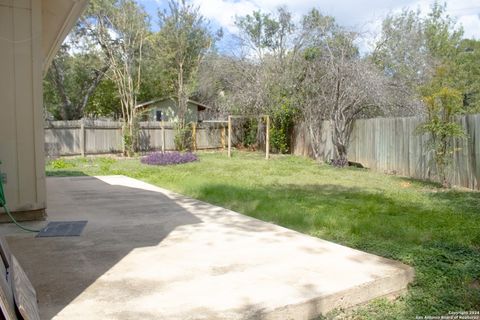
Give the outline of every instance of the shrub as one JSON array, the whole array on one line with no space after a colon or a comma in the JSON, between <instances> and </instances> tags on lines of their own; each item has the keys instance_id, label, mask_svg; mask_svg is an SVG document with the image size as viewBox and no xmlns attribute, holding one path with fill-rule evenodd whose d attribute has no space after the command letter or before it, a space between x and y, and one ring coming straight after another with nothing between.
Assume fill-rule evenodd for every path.
<instances>
[{"instance_id":1,"label":"shrub","mask_svg":"<svg viewBox=\"0 0 480 320\"><path fill-rule=\"evenodd\" d=\"M138 147L138 133L139 135L138 119L134 119L133 123L125 123L122 128L123 148L123 155L126 156L132 157L137 149Z\"/></svg>"},{"instance_id":2,"label":"shrub","mask_svg":"<svg viewBox=\"0 0 480 320\"><path fill-rule=\"evenodd\" d=\"M192 148L192 131L191 126L187 125L183 127L179 126L176 126L175 131L174 142L176 150L180 151L184 151L189 150Z\"/></svg>"},{"instance_id":3,"label":"shrub","mask_svg":"<svg viewBox=\"0 0 480 320\"><path fill-rule=\"evenodd\" d=\"M105 172L110 171L112 165L116 163L118 161L114 159L107 157L102 157L97 159L99 166L101 169L101 170Z\"/></svg>"},{"instance_id":4,"label":"shrub","mask_svg":"<svg viewBox=\"0 0 480 320\"><path fill-rule=\"evenodd\" d=\"M179 164L197 161L198 159L196 155L192 153L188 152L184 153L176 152L155 152L141 158L140 162L144 164L155 165L166 165Z\"/></svg>"},{"instance_id":5,"label":"shrub","mask_svg":"<svg viewBox=\"0 0 480 320\"><path fill-rule=\"evenodd\" d=\"M50 161L50 165L55 169L63 169L72 168L76 166L71 162L65 160L61 158Z\"/></svg>"},{"instance_id":6,"label":"shrub","mask_svg":"<svg viewBox=\"0 0 480 320\"><path fill-rule=\"evenodd\" d=\"M462 113L463 97L460 91L447 87L443 87L429 96L425 96L424 99L428 112L428 116L425 122L420 125L417 129L420 133L429 133L430 137L427 146L433 154L433 158L435 165L438 178L444 187L451 187L447 177L447 169L449 169L453 162L454 155L456 151L454 139L462 139L466 138L465 131L460 124L456 122L456 116Z\"/></svg>"},{"instance_id":7,"label":"shrub","mask_svg":"<svg viewBox=\"0 0 480 320\"><path fill-rule=\"evenodd\" d=\"M243 127L244 127L244 146L250 148L254 148L257 144L258 140L257 142L258 127L259 127L258 123L258 119L253 118L255 119L247 119Z\"/></svg>"},{"instance_id":8,"label":"shrub","mask_svg":"<svg viewBox=\"0 0 480 320\"><path fill-rule=\"evenodd\" d=\"M271 151L275 153L280 153L285 154L289 152L291 147L291 136L297 111L293 105L292 101L290 99L283 97L279 104L274 107L270 114L271 121L270 132L270 143Z\"/></svg>"}]
</instances>

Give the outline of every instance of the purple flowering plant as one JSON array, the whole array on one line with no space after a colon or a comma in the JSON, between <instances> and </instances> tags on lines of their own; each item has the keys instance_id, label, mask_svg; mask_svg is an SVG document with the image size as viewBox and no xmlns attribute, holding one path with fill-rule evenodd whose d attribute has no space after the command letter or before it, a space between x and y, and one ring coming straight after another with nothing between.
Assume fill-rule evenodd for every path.
<instances>
[{"instance_id":1,"label":"purple flowering plant","mask_svg":"<svg viewBox=\"0 0 480 320\"><path fill-rule=\"evenodd\" d=\"M175 152L157 152L151 153L145 156L140 159L141 163L151 165L169 165L186 163L191 162L198 161L198 157L194 154L190 152L180 153L182 152L173 151Z\"/></svg>"}]
</instances>

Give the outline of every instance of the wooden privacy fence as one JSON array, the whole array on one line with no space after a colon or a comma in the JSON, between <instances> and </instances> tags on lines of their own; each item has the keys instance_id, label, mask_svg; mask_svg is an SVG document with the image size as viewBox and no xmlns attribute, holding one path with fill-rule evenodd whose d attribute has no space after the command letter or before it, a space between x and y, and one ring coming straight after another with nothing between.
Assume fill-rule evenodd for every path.
<instances>
[{"instance_id":1,"label":"wooden privacy fence","mask_svg":"<svg viewBox=\"0 0 480 320\"><path fill-rule=\"evenodd\" d=\"M348 160L360 163L371 169L382 172L391 173L422 179L435 180L435 170L432 159L432 154L427 146L428 136L416 134L415 130L423 120L417 117L409 118L381 118L357 120L354 125L348 149ZM449 171L449 180L454 185L480 190L480 114L459 117L458 121L464 128L468 138L464 140L456 140L454 158ZM306 124L300 124L295 127L293 138L293 154L313 156L310 136ZM333 146L331 137L330 122L324 121L321 130L321 142L318 147L321 160L328 161L333 158Z\"/></svg>"},{"instance_id":2,"label":"wooden privacy fence","mask_svg":"<svg viewBox=\"0 0 480 320\"><path fill-rule=\"evenodd\" d=\"M47 156L59 156L114 153L118 153L122 151L122 123L115 121L83 120L76 121L50 121L45 124L45 148ZM140 122L139 127L139 145L140 151L171 150L175 149L174 141L175 131L173 123L151 122ZM226 141L226 127L221 124L196 124L192 131L192 135L194 146L197 150L224 148Z\"/></svg>"}]
</instances>

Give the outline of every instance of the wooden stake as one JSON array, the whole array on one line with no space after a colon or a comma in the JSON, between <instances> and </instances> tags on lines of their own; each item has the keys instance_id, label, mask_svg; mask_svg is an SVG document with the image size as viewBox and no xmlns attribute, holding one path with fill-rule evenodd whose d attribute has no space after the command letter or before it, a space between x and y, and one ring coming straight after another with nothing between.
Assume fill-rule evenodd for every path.
<instances>
[{"instance_id":1,"label":"wooden stake","mask_svg":"<svg viewBox=\"0 0 480 320\"><path fill-rule=\"evenodd\" d=\"M269 132L270 120L268 115L266 115L266 158L268 161L269 157L269 143L270 141L269 136Z\"/></svg>"},{"instance_id":2,"label":"wooden stake","mask_svg":"<svg viewBox=\"0 0 480 320\"><path fill-rule=\"evenodd\" d=\"M86 141L85 125L83 117L81 120L80 127L80 140L81 156L84 157L85 157L86 150Z\"/></svg>"},{"instance_id":3,"label":"wooden stake","mask_svg":"<svg viewBox=\"0 0 480 320\"><path fill-rule=\"evenodd\" d=\"M192 147L195 152L197 148L196 141L196 123L192 123Z\"/></svg>"},{"instance_id":4,"label":"wooden stake","mask_svg":"<svg viewBox=\"0 0 480 320\"><path fill-rule=\"evenodd\" d=\"M165 152L165 127L163 119L161 122L161 126L162 142L162 152Z\"/></svg>"},{"instance_id":5,"label":"wooden stake","mask_svg":"<svg viewBox=\"0 0 480 320\"><path fill-rule=\"evenodd\" d=\"M231 116L228 116L228 156L230 159L231 155Z\"/></svg>"},{"instance_id":6,"label":"wooden stake","mask_svg":"<svg viewBox=\"0 0 480 320\"><path fill-rule=\"evenodd\" d=\"M226 129L224 125L222 126L221 135L221 141L222 149L225 150L225 143Z\"/></svg>"}]
</instances>

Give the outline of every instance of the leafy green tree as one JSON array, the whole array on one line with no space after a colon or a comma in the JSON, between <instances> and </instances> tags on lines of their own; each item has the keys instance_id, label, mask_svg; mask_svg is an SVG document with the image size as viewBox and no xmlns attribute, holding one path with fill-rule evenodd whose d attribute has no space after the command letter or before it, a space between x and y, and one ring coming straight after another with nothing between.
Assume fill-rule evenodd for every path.
<instances>
[{"instance_id":1,"label":"leafy green tree","mask_svg":"<svg viewBox=\"0 0 480 320\"><path fill-rule=\"evenodd\" d=\"M56 120L74 120L81 119L84 115L91 98L104 77L109 67L99 56L97 50L91 47L76 45L76 40L71 37L61 48L55 57L44 81L44 104L47 111L51 113ZM68 51L76 51L78 52L72 53Z\"/></svg>"},{"instance_id":2,"label":"leafy green tree","mask_svg":"<svg viewBox=\"0 0 480 320\"><path fill-rule=\"evenodd\" d=\"M360 57L358 49L355 44L358 38L358 34L339 26L332 17L323 15L316 9L304 16L300 41L301 45L301 54L298 59L299 73L299 89L297 95L297 100L309 131L315 158L320 156L319 146L324 138L322 134L322 126L325 121L329 121L334 152L332 156L335 166L348 166L347 150L352 127L355 119L380 113L384 107L383 98L385 78L369 61Z\"/></svg>"},{"instance_id":3,"label":"leafy green tree","mask_svg":"<svg viewBox=\"0 0 480 320\"><path fill-rule=\"evenodd\" d=\"M447 3L441 4L438 2L434 2L427 17L423 22L423 32L425 39L427 49L433 59L432 63L437 64L442 64L445 60L454 59L457 54L457 48L463 36L464 32L462 26L458 27L455 19L451 17L446 13Z\"/></svg>"},{"instance_id":4,"label":"leafy green tree","mask_svg":"<svg viewBox=\"0 0 480 320\"><path fill-rule=\"evenodd\" d=\"M145 40L143 51L142 77L141 82L140 89L137 100L141 102L149 101L154 99L171 96L172 92L171 79L174 76L166 70L163 59L159 58L157 36L155 32L150 31Z\"/></svg>"},{"instance_id":5,"label":"leafy green tree","mask_svg":"<svg viewBox=\"0 0 480 320\"><path fill-rule=\"evenodd\" d=\"M383 23L382 36L371 58L391 80L394 89L401 89L404 93L404 98L398 101L419 101L422 97L422 111L427 114L426 121L417 128L422 133L430 134L429 148L433 155L438 178L444 186L448 186L447 171L454 152L454 139L465 137L462 127L456 122L455 117L464 112L467 108L474 109L477 89L475 81L469 72L470 67L475 74L474 54L467 54L473 43L462 41L463 33L462 27L458 27L456 21L446 13L446 5L435 1L426 17L422 17L419 12L404 10L401 14L387 17ZM399 97L394 92L391 97ZM414 100L404 99L409 96Z\"/></svg>"},{"instance_id":6,"label":"leafy green tree","mask_svg":"<svg viewBox=\"0 0 480 320\"><path fill-rule=\"evenodd\" d=\"M292 75L294 37L295 25L292 19L292 15L286 8L281 7L273 14L256 11L243 17L236 17L235 23L239 30L237 37L243 50L233 65L236 73L243 79L234 79L237 88L231 89L228 96L232 104L231 112L243 114L255 114L264 113L270 115L271 121L270 139L272 151L286 153L290 148L290 135L297 109L294 105L291 98L294 87ZM263 126L252 126L259 131L255 135L258 140L262 140Z\"/></svg>"},{"instance_id":7,"label":"leafy green tree","mask_svg":"<svg viewBox=\"0 0 480 320\"><path fill-rule=\"evenodd\" d=\"M372 54L373 61L383 70L386 75L410 88L414 88L419 84L426 82L430 72L430 53L425 49L426 45L423 22L419 11L403 10L400 14L392 15L386 17L382 24L382 32L380 37Z\"/></svg>"},{"instance_id":8,"label":"leafy green tree","mask_svg":"<svg viewBox=\"0 0 480 320\"><path fill-rule=\"evenodd\" d=\"M291 142L292 132L297 115L297 109L293 107L293 99L285 97L283 103L278 103L274 109L270 112L271 119L270 138L270 142L271 148L273 152L281 153L285 154L291 151Z\"/></svg>"},{"instance_id":9,"label":"leafy green tree","mask_svg":"<svg viewBox=\"0 0 480 320\"><path fill-rule=\"evenodd\" d=\"M479 113L480 111L480 40L472 40L466 39L461 41L458 47L458 52L455 58L455 63L456 69L454 73L454 77L453 82L459 87L463 94L463 108L466 113Z\"/></svg>"},{"instance_id":10,"label":"leafy green tree","mask_svg":"<svg viewBox=\"0 0 480 320\"><path fill-rule=\"evenodd\" d=\"M449 187L447 174L447 170L453 159L453 155L455 151L454 146L454 139L465 138L465 133L461 125L457 123L455 117L462 112L462 96L459 91L451 88L442 86L430 95L424 97L424 101L427 108L427 119L419 128L420 132L430 134L430 140L428 144L430 149L433 153L433 157L438 178L444 187Z\"/></svg>"},{"instance_id":11,"label":"leafy green tree","mask_svg":"<svg viewBox=\"0 0 480 320\"><path fill-rule=\"evenodd\" d=\"M168 10L158 11L160 31L155 36L156 57L159 62L162 86L169 95L176 98L177 107L176 136L176 145L178 149L189 148L190 129L186 121L188 109L188 100L196 89L199 66L215 40L204 17L199 12L199 8L187 3L183 0L179 3L175 0L169 0Z\"/></svg>"},{"instance_id":12,"label":"leafy green tree","mask_svg":"<svg viewBox=\"0 0 480 320\"><path fill-rule=\"evenodd\" d=\"M276 16L259 11L255 11L251 14L241 17L236 17L235 24L240 30L239 38L241 41L241 45L255 52L258 59L262 60L266 54L272 55L282 61L286 55L289 43L289 39L295 28L291 14L285 7L280 7L277 11Z\"/></svg>"},{"instance_id":13,"label":"leafy green tree","mask_svg":"<svg viewBox=\"0 0 480 320\"><path fill-rule=\"evenodd\" d=\"M114 81L106 77L100 82L100 83L91 97L87 106L84 112L84 114L91 118L104 117L111 117L115 119L121 119L121 105L120 100L118 95L118 91Z\"/></svg>"},{"instance_id":14,"label":"leafy green tree","mask_svg":"<svg viewBox=\"0 0 480 320\"><path fill-rule=\"evenodd\" d=\"M159 12L159 20L160 30L155 36L157 53L157 57L162 67L165 81L164 85L168 87L172 96L177 96L179 125L182 129L186 125L185 121L187 110L187 103L190 95L194 92L196 85L198 68L205 55L213 44L214 38L208 27L206 20L199 12L198 8L186 3L185 0L180 1L170 0L168 10Z\"/></svg>"},{"instance_id":15,"label":"leafy green tree","mask_svg":"<svg viewBox=\"0 0 480 320\"><path fill-rule=\"evenodd\" d=\"M144 9L132 0L100 0L92 2L87 17L84 21L85 32L100 46L105 60L110 64L110 79L115 83L120 101L123 124L123 147L125 155L132 155L136 148L137 136L137 123L135 107L140 90L143 52L144 43L148 33L149 25L148 16Z\"/></svg>"},{"instance_id":16,"label":"leafy green tree","mask_svg":"<svg viewBox=\"0 0 480 320\"><path fill-rule=\"evenodd\" d=\"M429 85L434 75L438 77L436 70L439 66L450 64L449 69L454 71L455 67L451 65L455 60L458 53L458 49L463 33L463 29L457 25L456 21L446 13L446 5L435 1L427 16L423 17L419 11L405 10L398 14L388 16L383 22L381 36L371 56L372 61L383 70L384 74L388 77L389 103L405 114L413 113L417 115L419 111L423 111L423 105L418 103L421 99L420 89Z\"/></svg>"}]
</instances>

